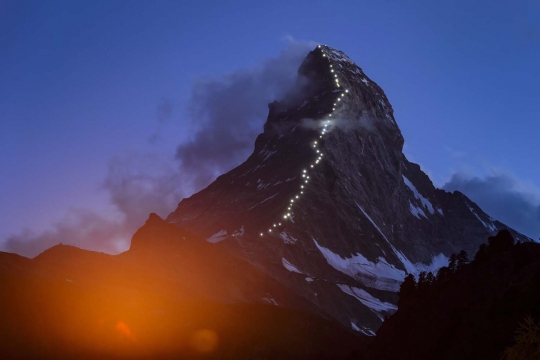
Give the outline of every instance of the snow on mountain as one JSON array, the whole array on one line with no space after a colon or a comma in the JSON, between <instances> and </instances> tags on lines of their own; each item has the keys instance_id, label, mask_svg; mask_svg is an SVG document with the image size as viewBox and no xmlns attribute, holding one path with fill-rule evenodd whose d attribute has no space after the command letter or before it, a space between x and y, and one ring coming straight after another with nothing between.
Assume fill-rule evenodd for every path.
<instances>
[{"instance_id":1,"label":"snow on mountain","mask_svg":"<svg viewBox=\"0 0 540 360\"><path fill-rule=\"evenodd\" d=\"M244 163L218 178L204 190L180 202L176 210L168 216L167 221L190 231L210 241L233 256L250 263L311 304L320 315L337 320L353 330L371 334L381 325L384 315L394 311L400 283L406 274L435 269L445 264L449 255L464 249L471 255L487 237L505 225L493 220L461 192L450 193L436 188L418 165L408 161L402 151L404 140L394 117L393 109L382 89L342 52L321 44L308 54L298 71L298 94L269 104L269 114L262 133L256 139L254 152ZM224 237L242 227L244 235ZM518 239L528 239L514 232Z\"/></svg>"}]
</instances>

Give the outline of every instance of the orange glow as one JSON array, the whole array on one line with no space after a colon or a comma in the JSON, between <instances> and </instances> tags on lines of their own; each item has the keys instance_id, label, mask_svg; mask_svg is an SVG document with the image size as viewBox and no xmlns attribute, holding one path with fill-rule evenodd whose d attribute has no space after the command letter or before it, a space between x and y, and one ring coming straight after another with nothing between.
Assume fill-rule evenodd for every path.
<instances>
[{"instance_id":1,"label":"orange glow","mask_svg":"<svg viewBox=\"0 0 540 360\"><path fill-rule=\"evenodd\" d=\"M202 329L204 330L199 330L194 333L191 339L191 345L193 348L195 350L202 353L209 353L215 350L218 344L218 337L216 332L206 329Z\"/></svg>"},{"instance_id":2,"label":"orange glow","mask_svg":"<svg viewBox=\"0 0 540 360\"><path fill-rule=\"evenodd\" d=\"M116 326L116 328L117 332L123 336L125 338L133 342L137 341L136 340L135 336L132 333L129 327L123 321L119 321Z\"/></svg>"}]
</instances>

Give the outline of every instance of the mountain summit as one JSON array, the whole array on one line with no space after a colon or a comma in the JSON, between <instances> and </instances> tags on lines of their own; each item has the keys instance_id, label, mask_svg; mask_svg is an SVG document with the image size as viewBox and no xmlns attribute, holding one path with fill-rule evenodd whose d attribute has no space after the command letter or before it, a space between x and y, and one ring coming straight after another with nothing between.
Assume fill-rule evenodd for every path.
<instances>
[{"instance_id":1,"label":"mountain summit","mask_svg":"<svg viewBox=\"0 0 540 360\"><path fill-rule=\"evenodd\" d=\"M418 165L408 161L402 151L404 139L395 120L392 107L382 89L374 82L343 52L320 44L309 53L298 70L297 90L287 98L271 103L263 133L257 137L253 154L241 165L219 177L205 189L182 201L166 221L188 230L231 255L249 263L312 304L323 316L335 319L354 330L371 336L386 316L395 311L399 286L405 276L445 265L447 257L464 249L471 255L488 236L507 226L491 218L461 192L450 193L436 188ZM261 300L281 305L270 294ZM522 235L513 232L517 239L529 240Z\"/></svg>"}]
</instances>

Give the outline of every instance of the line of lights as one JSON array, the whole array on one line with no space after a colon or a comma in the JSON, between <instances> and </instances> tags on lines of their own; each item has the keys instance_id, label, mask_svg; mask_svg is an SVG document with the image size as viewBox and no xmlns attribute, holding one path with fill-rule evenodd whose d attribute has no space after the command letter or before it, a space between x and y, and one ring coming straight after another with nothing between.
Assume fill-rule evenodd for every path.
<instances>
[{"instance_id":1,"label":"line of lights","mask_svg":"<svg viewBox=\"0 0 540 360\"><path fill-rule=\"evenodd\" d=\"M286 212L283 215L283 219L287 220L291 218L291 213L293 206L300 198L310 179L309 172L304 168L301 173L303 180L301 184L299 193L293 196L288 203ZM313 163L309 165L309 168L313 168L322 161L323 155L322 151L318 148L319 144L316 140L311 143L317 157ZM324 135L328 132L327 128L331 119L324 120L323 128L321 129L319 138L322 139ZM332 112L336 111L337 104L349 91L346 89L340 96L338 95L336 103L333 103ZM283 226L281 222L276 222L267 231L270 235L273 229ZM340 88L339 79L336 73L334 75L336 84L336 88ZM319 44L318 47L321 51L323 57L328 57ZM331 76L334 72L333 65L329 64ZM264 231L259 234L262 238L264 235ZM329 117L333 117L330 112ZM330 59L328 59L328 60L330 64Z\"/></svg>"}]
</instances>

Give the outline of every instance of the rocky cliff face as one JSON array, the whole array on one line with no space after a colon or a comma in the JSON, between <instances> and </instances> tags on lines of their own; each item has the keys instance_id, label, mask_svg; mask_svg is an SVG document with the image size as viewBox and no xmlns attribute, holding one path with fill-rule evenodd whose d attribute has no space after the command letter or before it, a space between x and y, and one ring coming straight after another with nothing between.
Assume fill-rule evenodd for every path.
<instances>
[{"instance_id":1,"label":"rocky cliff face","mask_svg":"<svg viewBox=\"0 0 540 360\"><path fill-rule=\"evenodd\" d=\"M450 193L437 189L417 165L408 161L402 152L404 140L393 115L393 109L381 88L342 52L322 45L309 53L299 70L298 94L269 105L269 115L262 134L256 139L254 152L243 164L218 178L204 190L181 202L166 220L205 238L209 242L250 263L314 305L322 315L336 319L353 330L370 335L380 326L385 316L395 311L398 287L406 274L444 265L447 256L464 248L470 255L489 235L506 226L492 219L467 197L459 192ZM515 234L518 239L527 240L522 235Z\"/></svg>"}]
</instances>

